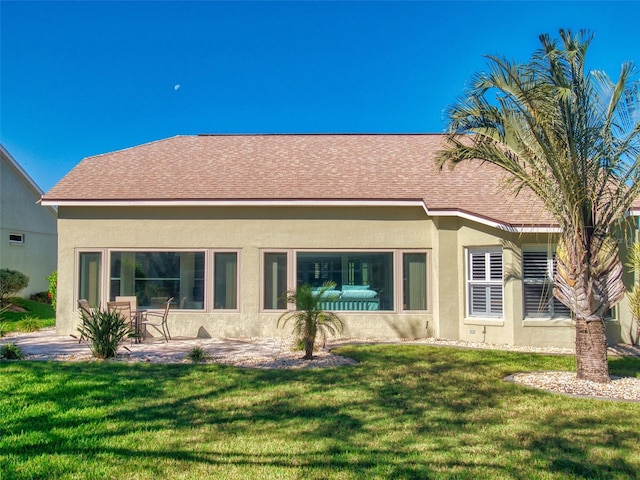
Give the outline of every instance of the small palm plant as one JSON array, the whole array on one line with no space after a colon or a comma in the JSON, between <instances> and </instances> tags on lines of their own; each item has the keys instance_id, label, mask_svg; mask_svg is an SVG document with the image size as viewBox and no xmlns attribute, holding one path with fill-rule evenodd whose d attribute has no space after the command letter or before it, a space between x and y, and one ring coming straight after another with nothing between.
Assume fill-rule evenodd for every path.
<instances>
[{"instance_id":1,"label":"small palm plant","mask_svg":"<svg viewBox=\"0 0 640 480\"><path fill-rule=\"evenodd\" d=\"M335 313L323 310L321 306L324 295L335 287L335 283L325 283L318 291L308 284L304 284L286 294L287 303L296 305L296 309L285 312L279 318L277 324L284 327L290 321L294 321L294 333L304 344L305 354L303 358L307 360L313 359L313 353L316 339L319 335L324 341L328 334L334 335L342 332L344 324L341 318Z\"/></svg>"}]
</instances>

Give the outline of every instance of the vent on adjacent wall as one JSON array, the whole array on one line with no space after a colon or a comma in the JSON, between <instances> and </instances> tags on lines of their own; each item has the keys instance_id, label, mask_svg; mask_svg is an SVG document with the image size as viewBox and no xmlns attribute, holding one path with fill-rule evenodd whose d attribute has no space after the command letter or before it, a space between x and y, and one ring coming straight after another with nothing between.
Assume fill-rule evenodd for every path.
<instances>
[{"instance_id":1,"label":"vent on adjacent wall","mask_svg":"<svg viewBox=\"0 0 640 480\"><path fill-rule=\"evenodd\" d=\"M9 235L9 239L10 243L15 244L23 244L24 242L24 234L14 233L10 233Z\"/></svg>"}]
</instances>

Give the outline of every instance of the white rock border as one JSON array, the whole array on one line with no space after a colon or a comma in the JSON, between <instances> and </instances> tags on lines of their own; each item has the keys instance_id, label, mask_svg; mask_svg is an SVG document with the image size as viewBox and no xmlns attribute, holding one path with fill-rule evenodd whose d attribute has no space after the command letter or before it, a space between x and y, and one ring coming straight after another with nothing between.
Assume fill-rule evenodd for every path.
<instances>
[{"instance_id":1,"label":"white rock border","mask_svg":"<svg viewBox=\"0 0 640 480\"><path fill-rule=\"evenodd\" d=\"M591 398L609 400L640 402L640 378L611 376L611 383L601 383L578 379L575 372L547 371L540 371L536 372L525 372L508 375L504 380L554 393L581 398Z\"/></svg>"}]
</instances>

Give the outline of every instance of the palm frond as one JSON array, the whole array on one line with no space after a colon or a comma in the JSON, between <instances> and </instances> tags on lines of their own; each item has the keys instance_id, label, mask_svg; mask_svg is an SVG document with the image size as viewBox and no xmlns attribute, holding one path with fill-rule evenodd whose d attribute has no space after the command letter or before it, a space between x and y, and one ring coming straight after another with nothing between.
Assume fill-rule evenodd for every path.
<instances>
[{"instance_id":1,"label":"palm frond","mask_svg":"<svg viewBox=\"0 0 640 480\"><path fill-rule=\"evenodd\" d=\"M500 166L507 174L502 186L515 194L526 188L534 193L559 224L566 255L560 258L557 297L573 310L585 309L590 317L621 299L621 266L617 249L611 248L611 231L628 210L640 193L640 84L632 79L637 71L632 64L623 64L618 81L613 83L603 72L585 73L586 56L594 35L587 31L560 30L559 40L543 34L539 37L541 46L527 63L518 64L497 56L488 56L488 71L475 75L467 91L448 109L449 131L445 146L436 156L439 168L474 159ZM581 275L587 278L579 287L587 289L579 294L575 289ZM576 302L576 297L585 294L590 304Z\"/></svg>"}]
</instances>

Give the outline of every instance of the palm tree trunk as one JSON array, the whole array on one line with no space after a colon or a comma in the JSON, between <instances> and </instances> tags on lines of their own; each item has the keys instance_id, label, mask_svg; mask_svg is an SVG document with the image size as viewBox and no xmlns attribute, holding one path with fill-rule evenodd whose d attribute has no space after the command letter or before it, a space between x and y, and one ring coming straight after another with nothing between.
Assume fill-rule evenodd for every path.
<instances>
[{"instance_id":1,"label":"palm tree trunk","mask_svg":"<svg viewBox=\"0 0 640 480\"><path fill-rule=\"evenodd\" d=\"M607 357L607 344L604 320L587 322L584 318L576 318L576 333L575 338L577 369L577 378L602 383L607 383L611 381L609 373Z\"/></svg>"},{"instance_id":2,"label":"palm tree trunk","mask_svg":"<svg viewBox=\"0 0 640 480\"><path fill-rule=\"evenodd\" d=\"M303 359L308 360L312 360L313 358L313 352L314 348L315 338L311 338L308 336L304 338L305 354L303 358Z\"/></svg>"}]
</instances>

